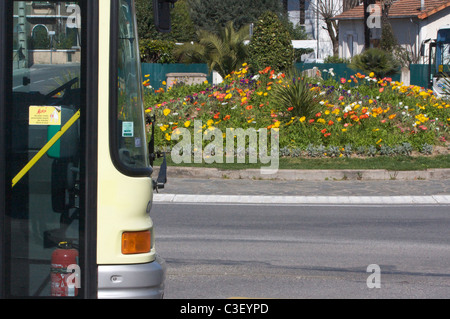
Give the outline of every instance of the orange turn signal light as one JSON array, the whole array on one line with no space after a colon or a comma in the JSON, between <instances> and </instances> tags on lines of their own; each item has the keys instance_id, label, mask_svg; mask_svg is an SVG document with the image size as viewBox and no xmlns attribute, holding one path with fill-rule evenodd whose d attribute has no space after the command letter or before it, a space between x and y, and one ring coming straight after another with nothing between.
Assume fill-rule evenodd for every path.
<instances>
[{"instance_id":1,"label":"orange turn signal light","mask_svg":"<svg viewBox=\"0 0 450 319\"><path fill-rule=\"evenodd\" d=\"M122 233L122 254L135 254L146 253L150 252L151 248L151 234L149 230L144 231L131 231Z\"/></svg>"}]
</instances>

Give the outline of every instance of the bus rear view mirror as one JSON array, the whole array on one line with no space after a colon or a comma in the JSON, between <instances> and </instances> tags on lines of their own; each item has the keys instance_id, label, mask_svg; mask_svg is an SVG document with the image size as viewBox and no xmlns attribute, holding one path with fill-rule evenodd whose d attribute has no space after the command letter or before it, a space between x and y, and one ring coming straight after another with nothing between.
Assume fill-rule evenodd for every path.
<instances>
[{"instance_id":1,"label":"bus rear view mirror","mask_svg":"<svg viewBox=\"0 0 450 319\"><path fill-rule=\"evenodd\" d=\"M160 32L170 32L171 30L170 12L170 8L173 7L174 3L178 0L153 0L154 21L156 29Z\"/></svg>"}]
</instances>

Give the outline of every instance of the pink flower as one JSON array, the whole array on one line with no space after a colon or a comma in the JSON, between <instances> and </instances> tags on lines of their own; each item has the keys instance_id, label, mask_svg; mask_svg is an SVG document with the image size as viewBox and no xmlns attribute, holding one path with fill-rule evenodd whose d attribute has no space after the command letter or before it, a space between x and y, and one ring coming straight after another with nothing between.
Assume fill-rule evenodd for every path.
<instances>
[{"instance_id":1,"label":"pink flower","mask_svg":"<svg viewBox=\"0 0 450 319\"><path fill-rule=\"evenodd\" d=\"M342 84L346 83L346 79L345 78L341 78L340 80Z\"/></svg>"}]
</instances>

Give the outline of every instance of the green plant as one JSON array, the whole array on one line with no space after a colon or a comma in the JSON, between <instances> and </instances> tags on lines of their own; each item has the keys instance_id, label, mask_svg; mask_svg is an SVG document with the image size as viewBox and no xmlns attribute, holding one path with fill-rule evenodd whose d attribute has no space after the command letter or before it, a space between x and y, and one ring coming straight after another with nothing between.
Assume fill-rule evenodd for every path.
<instances>
[{"instance_id":1,"label":"green plant","mask_svg":"<svg viewBox=\"0 0 450 319\"><path fill-rule=\"evenodd\" d=\"M182 62L191 63L206 62L210 71L215 70L224 78L233 71L237 70L247 59L248 53L248 49L245 41L249 39L249 26L245 26L236 31L231 20L225 27L221 29L218 35L214 33L204 30L197 31L198 42L193 44L185 44L174 49L175 55L179 57Z\"/></svg>"},{"instance_id":2,"label":"green plant","mask_svg":"<svg viewBox=\"0 0 450 319\"><path fill-rule=\"evenodd\" d=\"M294 51L289 33L275 13L267 11L257 21L254 28L254 32L249 45L249 60L253 70L261 70L268 66L277 71L287 71L292 70L294 58Z\"/></svg>"},{"instance_id":3,"label":"green plant","mask_svg":"<svg viewBox=\"0 0 450 319\"><path fill-rule=\"evenodd\" d=\"M387 52L392 52L394 49L398 44L397 40L392 29L391 23L387 22L382 24L380 47Z\"/></svg>"},{"instance_id":4,"label":"green plant","mask_svg":"<svg viewBox=\"0 0 450 319\"><path fill-rule=\"evenodd\" d=\"M140 57L142 62L151 63L176 63L177 61L173 54L173 51L175 46L173 42L165 40L156 40L144 39L139 42Z\"/></svg>"},{"instance_id":5,"label":"green plant","mask_svg":"<svg viewBox=\"0 0 450 319\"><path fill-rule=\"evenodd\" d=\"M330 55L324 59L324 63L349 63L350 61L350 59L343 58L337 57L339 56Z\"/></svg>"},{"instance_id":6,"label":"green plant","mask_svg":"<svg viewBox=\"0 0 450 319\"><path fill-rule=\"evenodd\" d=\"M338 146L329 146L327 150L327 155L331 157L339 157L341 154L340 150Z\"/></svg>"},{"instance_id":7,"label":"green plant","mask_svg":"<svg viewBox=\"0 0 450 319\"><path fill-rule=\"evenodd\" d=\"M353 149L351 144L346 144L344 148L343 147L343 152L342 152L344 156L349 157L353 153Z\"/></svg>"},{"instance_id":8,"label":"green plant","mask_svg":"<svg viewBox=\"0 0 450 319\"><path fill-rule=\"evenodd\" d=\"M49 49L50 47L50 39L48 35L48 33L45 27L41 25L37 25L33 30L32 35L29 41L30 41L30 45L31 49Z\"/></svg>"},{"instance_id":9,"label":"green plant","mask_svg":"<svg viewBox=\"0 0 450 319\"><path fill-rule=\"evenodd\" d=\"M349 65L349 67L355 70L360 70L368 74L373 72L377 78L383 78L398 72L399 64L391 53L378 48L370 48L362 53L353 57Z\"/></svg>"},{"instance_id":10,"label":"green plant","mask_svg":"<svg viewBox=\"0 0 450 319\"><path fill-rule=\"evenodd\" d=\"M178 0L175 4L170 13L171 19L171 32L165 33L158 32L154 24L153 4L152 1L146 0L135 0L138 33L140 39L163 40L174 42L186 42L193 41L196 39L194 22L193 23L189 14L189 6L186 0Z\"/></svg>"},{"instance_id":11,"label":"green plant","mask_svg":"<svg viewBox=\"0 0 450 319\"><path fill-rule=\"evenodd\" d=\"M237 29L254 22L266 11L271 11L278 14L282 14L281 4L279 0L254 0L250 1L234 0L229 0L225 1L221 0L188 0L188 5L191 18L197 30L206 30L210 32L216 33L225 26L227 22L232 21Z\"/></svg>"},{"instance_id":12,"label":"green plant","mask_svg":"<svg viewBox=\"0 0 450 319\"><path fill-rule=\"evenodd\" d=\"M432 154L433 150L433 146L426 143L424 143L421 148L420 152L424 154L428 155Z\"/></svg>"},{"instance_id":13,"label":"green plant","mask_svg":"<svg viewBox=\"0 0 450 319\"><path fill-rule=\"evenodd\" d=\"M273 89L272 100L274 105L278 107L279 111L284 112L288 111L290 115L294 116L310 118L316 112L318 104L315 93L310 88L309 84L304 77L300 77L296 75L292 77L286 77L282 85L278 85Z\"/></svg>"}]
</instances>

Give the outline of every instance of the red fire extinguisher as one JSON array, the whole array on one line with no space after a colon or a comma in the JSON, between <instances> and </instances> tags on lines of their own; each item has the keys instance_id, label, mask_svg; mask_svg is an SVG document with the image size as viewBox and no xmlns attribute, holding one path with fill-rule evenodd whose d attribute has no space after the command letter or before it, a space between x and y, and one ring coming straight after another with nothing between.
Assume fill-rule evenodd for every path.
<instances>
[{"instance_id":1,"label":"red fire extinguisher","mask_svg":"<svg viewBox=\"0 0 450 319\"><path fill-rule=\"evenodd\" d=\"M72 279L77 275L73 273L74 266L77 267L78 261L78 251L71 246L68 242L60 242L57 249L53 250L51 261L51 296L77 296L78 292L78 287L74 284Z\"/></svg>"}]
</instances>

